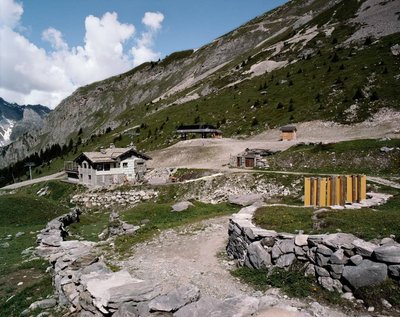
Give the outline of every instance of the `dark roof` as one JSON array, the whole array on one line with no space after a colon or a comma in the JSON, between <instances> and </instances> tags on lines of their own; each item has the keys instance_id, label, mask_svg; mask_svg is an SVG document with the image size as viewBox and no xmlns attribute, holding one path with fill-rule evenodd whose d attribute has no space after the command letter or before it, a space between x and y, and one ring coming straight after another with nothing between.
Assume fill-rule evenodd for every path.
<instances>
[{"instance_id":1,"label":"dark roof","mask_svg":"<svg viewBox=\"0 0 400 317\"><path fill-rule=\"evenodd\" d=\"M237 155L241 157L246 157L248 158L258 156L263 156L261 157L272 155L276 152L266 149L248 149L248 147L245 151Z\"/></svg>"},{"instance_id":2,"label":"dark roof","mask_svg":"<svg viewBox=\"0 0 400 317\"><path fill-rule=\"evenodd\" d=\"M77 162L81 161L85 157L93 163L108 163L115 162L118 160L122 160L126 157L132 155L147 160L152 158L142 153L137 152L134 148L107 148L102 151L98 152L84 152L79 155L73 162Z\"/></svg>"},{"instance_id":3,"label":"dark roof","mask_svg":"<svg viewBox=\"0 0 400 317\"><path fill-rule=\"evenodd\" d=\"M205 124L201 125L182 125L178 127L177 128L176 132L179 133L222 133L222 132L212 125L208 124Z\"/></svg>"},{"instance_id":4,"label":"dark roof","mask_svg":"<svg viewBox=\"0 0 400 317\"><path fill-rule=\"evenodd\" d=\"M297 128L294 126L284 126L280 128L280 131L285 132L290 132L297 131Z\"/></svg>"}]
</instances>

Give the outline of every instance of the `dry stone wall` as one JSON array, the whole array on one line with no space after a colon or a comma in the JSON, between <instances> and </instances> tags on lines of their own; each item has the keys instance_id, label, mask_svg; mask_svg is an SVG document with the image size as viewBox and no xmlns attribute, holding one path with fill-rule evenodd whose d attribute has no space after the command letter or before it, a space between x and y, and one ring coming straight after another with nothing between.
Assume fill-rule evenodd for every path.
<instances>
[{"instance_id":1,"label":"dry stone wall","mask_svg":"<svg viewBox=\"0 0 400 317\"><path fill-rule=\"evenodd\" d=\"M287 268L296 262L302 262L306 268L305 274L314 276L323 287L331 291L350 292L361 287L379 284L389 278L400 279L400 244L395 242L392 238L385 238L376 243L364 241L351 234L344 233L313 235L279 233L275 231L262 229L252 224L252 218L256 209L262 206L261 202L242 209L231 217L229 227L229 240L226 248L229 256L237 260L240 265L257 269L278 267Z\"/></svg>"}]
</instances>

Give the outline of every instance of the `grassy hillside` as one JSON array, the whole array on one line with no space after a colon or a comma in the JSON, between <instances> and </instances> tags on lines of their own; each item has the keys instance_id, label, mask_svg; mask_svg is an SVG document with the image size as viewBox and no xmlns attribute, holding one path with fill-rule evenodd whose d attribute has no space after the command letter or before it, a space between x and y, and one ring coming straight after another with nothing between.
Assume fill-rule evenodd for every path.
<instances>
[{"instance_id":1,"label":"grassy hillside","mask_svg":"<svg viewBox=\"0 0 400 317\"><path fill-rule=\"evenodd\" d=\"M17 316L33 302L53 293L51 276L45 272L48 262L38 259L30 260L30 255L36 245L36 234L43 229L50 220L69 211L67 203L70 196L75 190L75 186L58 182L48 182L39 184L11 193L1 193L0 198L0 316ZM41 198L36 194L38 190L47 186L49 193Z\"/></svg>"}]
</instances>

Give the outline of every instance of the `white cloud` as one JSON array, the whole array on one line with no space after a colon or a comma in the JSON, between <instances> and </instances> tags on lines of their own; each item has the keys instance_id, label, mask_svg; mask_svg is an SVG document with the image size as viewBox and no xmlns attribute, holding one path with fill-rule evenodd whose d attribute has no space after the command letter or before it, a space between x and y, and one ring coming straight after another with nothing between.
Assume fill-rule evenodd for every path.
<instances>
[{"instance_id":1,"label":"white cloud","mask_svg":"<svg viewBox=\"0 0 400 317\"><path fill-rule=\"evenodd\" d=\"M164 19L164 15L162 13L158 12L146 12L142 20L142 23L148 27L153 30L159 30Z\"/></svg>"},{"instance_id":2,"label":"white cloud","mask_svg":"<svg viewBox=\"0 0 400 317\"><path fill-rule=\"evenodd\" d=\"M58 30L54 28L49 28L42 32L42 39L49 42L55 50L66 50L69 48L68 47L67 43L63 40L62 33Z\"/></svg>"},{"instance_id":3,"label":"white cloud","mask_svg":"<svg viewBox=\"0 0 400 317\"><path fill-rule=\"evenodd\" d=\"M141 22L147 27L147 31L143 32L138 40L137 40L135 48L134 46L131 51L134 59L134 65L139 65L147 61L156 60L160 57L161 54L153 51L154 39L157 31L161 29L161 24L164 19L164 15L159 12L146 12Z\"/></svg>"},{"instance_id":4,"label":"white cloud","mask_svg":"<svg viewBox=\"0 0 400 317\"><path fill-rule=\"evenodd\" d=\"M15 27L18 23L23 13L23 10L22 5L12 0L0 0L0 26L2 26Z\"/></svg>"},{"instance_id":5,"label":"white cloud","mask_svg":"<svg viewBox=\"0 0 400 317\"><path fill-rule=\"evenodd\" d=\"M146 28L135 40L135 27L131 24L119 23L117 13L106 13L101 17L87 16L85 20L85 37L83 46L69 47L63 37L62 32L54 28L50 27L42 32L42 39L50 43L54 51L48 52L32 43L17 31L23 10L21 5L12 0L0 0L1 7L0 16L1 20L0 35L2 48L0 52L0 96L11 102L26 103L39 103L53 107L79 87L126 71L146 61L158 59L161 54L153 51L155 35L162 27L164 16L158 12L146 12L142 20ZM126 46L129 40L134 40L135 45L129 49Z\"/></svg>"}]
</instances>

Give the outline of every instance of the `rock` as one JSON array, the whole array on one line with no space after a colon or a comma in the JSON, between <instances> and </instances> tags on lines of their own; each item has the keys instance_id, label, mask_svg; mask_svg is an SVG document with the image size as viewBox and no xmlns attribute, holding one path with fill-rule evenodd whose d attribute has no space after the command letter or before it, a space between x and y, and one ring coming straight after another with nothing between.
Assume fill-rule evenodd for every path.
<instances>
[{"instance_id":1,"label":"rock","mask_svg":"<svg viewBox=\"0 0 400 317\"><path fill-rule=\"evenodd\" d=\"M349 284L353 289L357 289L366 286L377 285L383 282L387 277L387 268L386 264L373 262L369 260L364 260L357 266L345 266L343 272L342 276Z\"/></svg>"},{"instance_id":2,"label":"rock","mask_svg":"<svg viewBox=\"0 0 400 317\"><path fill-rule=\"evenodd\" d=\"M16 239L17 238L25 234L24 232L17 232L15 235Z\"/></svg>"},{"instance_id":3,"label":"rock","mask_svg":"<svg viewBox=\"0 0 400 317\"><path fill-rule=\"evenodd\" d=\"M377 260L382 262L397 263L395 264L400 263L400 245L396 244L398 245L384 245L379 247L374 250L374 255Z\"/></svg>"},{"instance_id":4,"label":"rock","mask_svg":"<svg viewBox=\"0 0 400 317\"><path fill-rule=\"evenodd\" d=\"M271 259L271 255L265 250L260 241L258 241L250 244L247 248L247 256L250 262L255 269L259 269L268 267L272 264Z\"/></svg>"},{"instance_id":5,"label":"rock","mask_svg":"<svg viewBox=\"0 0 400 317\"><path fill-rule=\"evenodd\" d=\"M352 242L357 239L354 235L345 233L335 233L337 234L322 235L322 243L327 246L334 249L344 248L345 249L352 249L353 247Z\"/></svg>"},{"instance_id":6,"label":"rock","mask_svg":"<svg viewBox=\"0 0 400 317\"><path fill-rule=\"evenodd\" d=\"M352 292L347 292L343 294L342 293L341 298L351 301L353 301L355 298Z\"/></svg>"},{"instance_id":7,"label":"rock","mask_svg":"<svg viewBox=\"0 0 400 317\"><path fill-rule=\"evenodd\" d=\"M391 53L395 56L399 56L400 54L400 45L398 44L393 45L390 49L391 49Z\"/></svg>"},{"instance_id":8,"label":"rock","mask_svg":"<svg viewBox=\"0 0 400 317\"><path fill-rule=\"evenodd\" d=\"M331 277L319 277L318 280L319 283L326 289L330 291L336 291L340 293L342 292L342 284L338 281L340 280L329 278Z\"/></svg>"},{"instance_id":9,"label":"rock","mask_svg":"<svg viewBox=\"0 0 400 317\"><path fill-rule=\"evenodd\" d=\"M390 244L396 244L396 242L391 238L383 238L380 243L381 245Z\"/></svg>"},{"instance_id":10,"label":"rock","mask_svg":"<svg viewBox=\"0 0 400 317\"><path fill-rule=\"evenodd\" d=\"M309 235L299 234L300 235L296 235L295 238L294 242L296 246L304 246L308 245L308 239Z\"/></svg>"},{"instance_id":11,"label":"rock","mask_svg":"<svg viewBox=\"0 0 400 317\"><path fill-rule=\"evenodd\" d=\"M175 317L198 317L211 316L211 314L218 306L222 305L222 301L218 299L212 297L206 296L202 296L199 301L189 304L180 309L172 315Z\"/></svg>"},{"instance_id":12,"label":"rock","mask_svg":"<svg viewBox=\"0 0 400 317\"><path fill-rule=\"evenodd\" d=\"M385 146L380 148L380 152L384 153L388 153L394 150L394 148L390 148Z\"/></svg>"},{"instance_id":13,"label":"rock","mask_svg":"<svg viewBox=\"0 0 400 317\"><path fill-rule=\"evenodd\" d=\"M326 266L328 264L330 257L328 256L326 256L320 253L316 253L316 263L320 266Z\"/></svg>"},{"instance_id":14,"label":"rock","mask_svg":"<svg viewBox=\"0 0 400 317\"><path fill-rule=\"evenodd\" d=\"M279 247L281 249L282 253L293 253L294 251L295 244L294 243L294 239L284 239L286 240L281 240L276 242L276 243Z\"/></svg>"},{"instance_id":15,"label":"rock","mask_svg":"<svg viewBox=\"0 0 400 317\"><path fill-rule=\"evenodd\" d=\"M190 303L194 302L198 300L200 296L200 290L196 287L192 285L187 285L172 291L165 295L161 295L155 298L149 302L149 307L150 311L174 312L186 305Z\"/></svg>"},{"instance_id":16,"label":"rock","mask_svg":"<svg viewBox=\"0 0 400 317\"><path fill-rule=\"evenodd\" d=\"M230 317L240 317L251 316L257 312L259 303L259 299L252 297L246 296L241 297L236 297L223 300L223 301L208 297L203 297L197 302L192 303L185 306L172 315L175 317L202 317L207 316Z\"/></svg>"},{"instance_id":17,"label":"rock","mask_svg":"<svg viewBox=\"0 0 400 317\"><path fill-rule=\"evenodd\" d=\"M319 254L321 254L327 257L330 257L333 253L333 251L329 248L323 245L318 245L316 251Z\"/></svg>"},{"instance_id":18,"label":"rock","mask_svg":"<svg viewBox=\"0 0 400 317\"><path fill-rule=\"evenodd\" d=\"M287 253L289 254L284 254L279 257L276 262L276 266L280 267L282 268L287 267L293 264L293 263L296 258L294 253Z\"/></svg>"},{"instance_id":19,"label":"rock","mask_svg":"<svg viewBox=\"0 0 400 317\"><path fill-rule=\"evenodd\" d=\"M5 248L9 248L10 246L11 245L7 242L3 242L5 243L0 244L0 247Z\"/></svg>"},{"instance_id":20,"label":"rock","mask_svg":"<svg viewBox=\"0 0 400 317\"><path fill-rule=\"evenodd\" d=\"M325 269L321 267L317 266L315 266L315 271L318 276L323 277L329 277L330 275L328 271L328 270Z\"/></svg>"},{"instance_id":21,"label":"rock","mask_svg":"<svg viewBox=\"0 0 400 317\"><path fill-rule=\"evenodd\" d=\"M371 257L372 254L377 247L378 246L374 244L360 239L355 239L352 244L354 245L357 254L358 254L364 257Z\"/></svg>"},{"instance_id":22,"label":"rock","mask_svg":"<svg viewBox=\"0 0 400 317\"><path fill-rule=\"evenodd\" d=\"M116 286L108 289L109 297L107 305L109 307L115 308L119 306L122 302L132 302L136 303L140 302L149 301L153 299L160 294L159 288L154 282L148 281L140 281L138 282L134 282L126 283L120 286Z\"/></svg>"},{"instance_id":23,"label":"rock","mask_svg":"<svg viewBox=\"0 0 400 317\"><path fill-rule=\"evenodd\" d=\"M330 270L331 271L338 275L341 275L342 274L344 269L344 265L340 264L332 264L328 265L328 266Z\"/></svg>"},{"instance_id":24,"label":"rock","mask_svg":"<svg viewBox=\"0 0 400 317\"><path fill-rule=\"evenodd\" d=\"M344 250L342 249L338 249L332 254L329 261L333 264L343 264L347 263L348 259L344 254Z\"/></svg>"},{"instance_id":25,"label":"rock","mask_svg":"<svg viewBox=\"0 0 400 317\"><path fill-rule=\"evenodd\" d=\"M187 201L182 201L177 203L172 206L173 211L178 212L180 212L186 210L190 207L192 207L194 206L191 202Z\"/></svg>"},{"instance_id":26,"label":"rock","mask_svg":"<svg viewBox=\"0 0 400 317\"><path fill-rule=\"evenodd\" d=\"M262 194L246 194L242 195L229 196L228 199L228 200L230 203L242 206L249 206L257 202L261 202L263 201L263 197Z\"/></svg>"},{"instance_id":27,"label":"rock","mask_svg":"<svg viewBox=\"0 0 400 317\"><path fill-rule=\"evenodd\" d=\"M29 306L29 310L41 309L45 309L54 307L57 305L57 301L53 298L49 298L51 299L46 299L39 301L37 301L33 303Z\"/></svg>"},{"instance_id":28,"label":"rock","mask_svg":"<svg viewBox=\"0 0 400 317\"><path fill-rule=\"evenodd\" d=\"M400 278L400 265L389 265L388 267L389 275L396 278Z\"/></svg>"},{"instance_id":29,"label":"rock","mask_svg":"<svg viewBox=\"0 0 400 317\"><path fill-rule=\"evenodd\" d=\"M357 266L358 265L363 261L363 257L362 256L357 254L358 255L355 255L351 257L350 257L349 261L353 264Z\"/></svg>"},{"instance_id":30,"label":"rock","mask_svg":"<svg viewBox=\"0 0 400 317\"><path fill-rule=\"evenodd\" d=\"M265 237L261 240L261 244L264 246L269 247L273 247L275 243L275 238L271 236L267 236L269 237Z\"/></svg>"},{"instance_id":31,"label":"rock","mask_svg":"<svg viewBox=\"0 0 400 317\"><path fill-rule=\"evenodd\" d=\"M117 311L111 316L116 317L138 317L137 313L136 315L137 310L136 310L135 306L129 303L125 303L120 306L119 307Z\"/></svg>"},{"instance_id":32,"label":"rock","mask_svg":"<svg viewBox=\"0 0 400 317\"><path fill-rule=\"evenodd\" d=\"M308 264L306 269L305 272L305 276L311 276L315 277L316 276L315 267L314 265L310 263L311 264Z\"/></svg>"}]
</instances>

